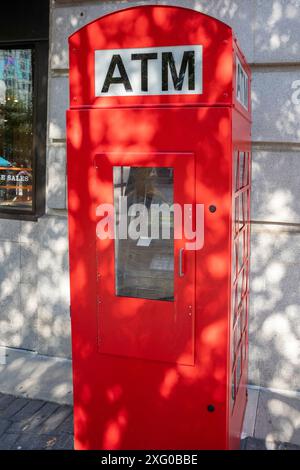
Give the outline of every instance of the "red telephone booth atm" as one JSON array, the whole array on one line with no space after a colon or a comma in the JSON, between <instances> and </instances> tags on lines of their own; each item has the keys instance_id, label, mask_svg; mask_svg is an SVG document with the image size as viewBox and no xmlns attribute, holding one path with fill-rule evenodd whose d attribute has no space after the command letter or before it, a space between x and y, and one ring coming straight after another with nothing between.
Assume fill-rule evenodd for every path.
<instances>
[{"instance_id":1,"label":"red telephone booth atm","mask_svg":"<svg viewBox=\"0 0 300 470\"><path fill-rule=\"evenodd\" d=\"M189 9L165 6L142 6L127 9L102 17L84 27L70 37L70 109L67 114L68 154L68 190L75 425L75 448L80 449L235 449L239 447L247 396L250 225L251 137L250 70L230 27L213 18ZM151 217L145 225L137 227L137 216L163 204L171 211L159 213L159 224ZM189 222L198 241L193 245L190 233L183 225ZM172 208L182 208L181 223ZM169 223L169 237L162 233Z\"/></svg>"}]
</instances>

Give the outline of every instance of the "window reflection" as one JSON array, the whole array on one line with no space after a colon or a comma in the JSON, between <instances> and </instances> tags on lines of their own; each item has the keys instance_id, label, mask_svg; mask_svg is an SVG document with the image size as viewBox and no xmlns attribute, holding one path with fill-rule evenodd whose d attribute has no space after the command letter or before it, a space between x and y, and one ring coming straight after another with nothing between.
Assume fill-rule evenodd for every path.
<instances>
[{"instance_id":1,"label":"window reflection","mask_svg":"<svg viewBox=\"0 0 300 470\"><path fill-rule=\"evenodd\" d=\"M171 209L168 214L163 213L156 217L151 217L157 207L163 205L170 209L173 205L173 168L135 167L114 167L115 233L116 296L140 298L155 300L174 301L174 215ZM133 218L128 215L133 204L138 204L147 217L147 221L144 226L147 231L135 239L129 238L122 240L119 236L120 225L126 225L126 233ZM126 199L126 207L120 204L121 197Z\"/></svg>"},{"instance_id":2,"label":"window reflection","mask_svg":"<svg viewBox=\"0 0 300 470\"><path fill-rule=\"evenodd\" d=\"M32 76L32 50L28 49L0 49L0 207L25 209L32 210L32 167L33 121Z\"/></svg>"}]
</instances>

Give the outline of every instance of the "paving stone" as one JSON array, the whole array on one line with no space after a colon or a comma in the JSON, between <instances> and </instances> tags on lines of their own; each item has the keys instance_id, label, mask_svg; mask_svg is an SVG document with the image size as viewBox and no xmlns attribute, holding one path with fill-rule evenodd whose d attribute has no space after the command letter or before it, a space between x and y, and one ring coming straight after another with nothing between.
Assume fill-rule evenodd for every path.
<instances>
[{"instance_id":1,"label":"paving stone","mask_svg":"<svg viewBox=\"0 0 300 470\"><path fill-rule=\"evenodd\" d=\"M8 395L0 394L0 411L5 410L9 404L15 400L16 400L16 398L10 395Z\"/></svg>"},{"instance_id":2,"label":"paving stone","mask_svg":"<svg viewBox=\"0 0 300 470\"><path fill-rule=\"evenodd\" d=\"M21 410L28 404L28 399L24 398L17 398L11 402L1 413L1 417L4 418L9 418L13 420L15 415Z\"/></svg>"},{"instance_id":3,"label":"paving stone","mask_svg":"<svg viewBox=\"0 0 300 470\"><path fill-rule=\"evenodd\" d=\"M287 443L281 443L277 444L277 449L275 450L291 450L295 451L295 450L299 451L300 449L300 447L299 446Z\"/></svg>"},{"instance_id":4,"label":"paving stone","mask_svg":"<svg viewBox=\"0 0 300 470\"><path fill-rule=\"evenodd\" d=\"M13 420L14 421L22 421L27 419L31 417L40 409L44 406L45 402L41 400L27 400L28 403L19 411L14 415Z\"/></svg>"},{"instance_id":5,"label":"paving stone","mask_svg":"<svg viewBox=\"0 0 300 470\"><path fill-rule=\"evenodd\" d=\"M14 433L5 433L0 439L0 450L11 450L19 437L20 437L20 434Z\"/></svg>"},{"instance_id":6,"label":"paving stone","mask_svg":"<svg viewBox=\"0 0 300 470\"><path fill-rule=\"evenodd\" d=\"M1 414L0 417L0 436L8 429L11 424L11 422L10 421L6 419L2 419Z\"/></svg>"},{"instance_id":7,"label":"paving stone","mask_svg":"<svg viewBox=\"0 0 300 470\"><path fill-rule=\"evenodd\" d=\"M69 417L65 420L63 422L57 429L57 432L60 433L64 433L73 435L74 431L74 425L73 416L73 412L72 412Z\"/></svg>"},{"instance_id":8,"label":"paving stone","mask_svg":"<svg viewBox=\"0 0 300 470\"><path fill-rule=\"evenodd\" d=\"M14 422L12 426L10 427L9 432L31 432L39 427L51 414L55 412L59 405L52 403L45 403L40 409L31 416L22 420L18 422Z\"/></svg>"},{"instance_id":9,"label":"paving stone","mask_svg":"<svg viewBox=\"0 0 300 470\"><path fill-rule=\"evenodd\" d=\"M47 450L53 449L58 440L57 436L42 435L31 433L22 433L18 439L11 448L17 450Z\"/></svg>"},{"instance_id":10,"label":"paving stone","mask_svg":"<svg viewBox=\"0 0 300 470\"><path fill-rule=\"evenodd\" d=\"M59 435L57 440L53 448L53 449L58 450L73 450L74 448L74 442L73 435L63 433Z\"/></svg>"},{"instance_id":11,"label":"paving stone","mask_svg":"<svg viewBox=\"0 0 300 470\"><path fill-rule=\"evenodd\" d=\"M37 428L37 432L41 434L48 434L56 432L57 428L69 417L72 412L72 408L66 405L65 406L61 406L56 410Z\"/></svg>"},{"instance_id":12,"label":"paving stone","mask_svg":"<svg viewBox=\"0 0 300 470\"><path fill-rule=\"evenodd\" d=\"M249 437L243 440L243 445L242 450L252 451L255 450L267 450L265 444L265 442L266 441Z\"/></svg>"}]
</instances>

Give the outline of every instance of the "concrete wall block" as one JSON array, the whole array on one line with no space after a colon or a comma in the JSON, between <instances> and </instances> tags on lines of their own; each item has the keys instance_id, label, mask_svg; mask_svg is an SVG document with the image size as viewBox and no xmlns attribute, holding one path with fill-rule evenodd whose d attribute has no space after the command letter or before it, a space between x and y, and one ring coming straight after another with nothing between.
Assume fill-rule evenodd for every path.
<instances>
[{"instance_id":1,"label":"concrete wall block","mask_svg":"<svg viewBox=\"0 0 300 470\"><path fill-rule=\"evenodd\" d=\"M52 271L45 275L39 275L38 285L39 295L39 305L44 307L46 303L49 309L53 306L54 310L61 306L62 310L66 312L69 308L70 302L69 275L68 271L62 272L52 270Z\"/></svg>"},{"instance_id":2,"label":"concrete wall block","mask_svg":"<svg viewBox=\"0 0 300 470\"><path fill-rule=\"evenodd\" d=\"M38 321L38 353L60 357L70 357L70 312L69 273L66 266L65 272L48 267L46 273L41 274L39 270L38 290L39 294Z\"/></svg>"},{"instance_id":3,"label":"concrete wall block","mask_svg":"<svg viewBox=\"0 0 300 470\"><path fill-rule=\"evenodd\" d=\"M254 62L259 63L283 63L294 62L299 63L300 51L300 0L256 0L256 6L255 29Z\"/></svg>"},{"instance_id":4,"label":"concrete wall block","mask_svg":"<svg viewBox=\"0 0 300 470\"><path fill-rule=\"evenodd\" d=\"M51 50L51 69L66 69L69 67L68 54L68 37L83 26L100 17L115 11L127 8L131 6L144 5L150 3L145 0L137 1L121 1L99 2L99 4L86 4L83 0L79 5L75 3L72 8L63 6L58 8L54 8L52 14Z\"/></svg>"},{"instance_id":5,"label":"concrete wall block","mask_svg":"<svg viewBox=\"0 0 300 470\"><path fill-rule=\"evenodd\" d=\"M70 358L71 356L71 343L70 320L69 309L63 307L60 303L50 303L39 307L38 314L38 352L45 355L57 357Z\"/></svg>"},{"instance_id":6,"label":"concrete wall block","mask_svg":"<svg viewBox=\"0 0 300 470\"><path fill-rule=\"evenodd\" d=\"M11 241L15 241L15 242L19 241L21 222L16 220L0 219L0 241L8 240Z\"/></svg>"},{"instance_id":7,"label":"concrete wall block","mask_svg":"<svg viewBox=\"0 0 300 470\"><path fill-rule=\"evenodd\" d=\"M254 69L253 74L252 100L253 106L253 141L282 142L287 142L298 143L300 139L300 129L299 125L300 117L300 105L293 102L293 96L295 92L293 85L296 81L300 79L300 67L292 67L286 68L282 67L277 69L267 68L262 70Z\"/></svg>"},{"instance_id":8,"label":"concrete wall block","mask_svg":"<svg viewBox=\"0 0 300 470\"><path fill-rule=\"evenodd\" d=\"M0 245L0 301L4 300L8 297L14 294L18 289L18 285L20 282L20 245L15 242L3 241Z\"/></svg>"},{"instance_id":9,"label":"concrete wall block","mask_svg":"<svg viewBox=\"0 0 300 470\"><path fill-rule=\"evenodd\" d=\"M39 238L39 226L38 222L20 221L20 235L19 239L20 243L31 243L38 242Z\"/></svg>"},{"instance_id":10,"label":"concrete wall block","mask_svg":"<svg viewBox=\"0 0 300 470\"><path fill-rule=\"evenodd\" d=\"M34 243L24 243L20 244L21 268L21 283L35 285L35 289L38 278L37 267L38 263L37 262L39 249L38 245L35 241Z\"/></svg>"},{"instance_id":11,"label":"concrete wall block","mask_svg":"<svg viewBox=\"0 0 300 470\"><path fill-rule=\"evenodd\" d=\"M0 346L17 347L22 347L23 333L23 329L25 324L25 320L24 316L21 312L20 288L19 284L15 285L13 289L8 293L7 289L3 288L1 281L0 296Z\"/></svg>"},{"instance_id":12,"label":"concrete wall block","mask_svg":"<svg viewBox=\"0 0 300 470\"><path fill-rule=\"evenodd\" d=\"M48 159L47 191L47 207L53 209L66 209L66 150L64 145L60 145L58 146L52 146L49 148Z\"/></svg>"},{"instance_id":13,"label":"concrete wall block","mask_svg":"<svg viewBox=\"0 0 300 470\"><path fill-rule=\"evenodd\" d=\"M39 298L38 299L38 352L42 354L51 355L61 357L70 357L70 315L69 311L70 299L69 276L68 251L68 226L66 218L49 216L41 219L39 223L39 228L40 244L38 258L38 279L37 286Z\"/></svg>"},{"instance_id":14,"label":"concrete wall block","mask_svg":"<svg viewBox=\"0 0 300 470\"><path fill-rule=\"evenodd\" d=\"M250 334L250 378L255 384L265 387L300 391L300 374L299 370L300 354L300 266L299 258L300 232L294 231L285 231L281 228L271 228L259 225L253 227L252 244L251 283ZM255 369L259 370L259 381L256 373Z\"/></svg>"},{"instance_id":15,"label":"concrete wall block","mask_svg":"<svg viewBox=\"0 0 300 470\"><path fill-rule=\"evenodd\" d=\"M21 247L19 243L7 242L1 242L0 249L0 341L1 345L17 348L32 349L36 348L36 331L34 319L36 312L36 300L37 292L36 285L31 286L19 284L22 277L22 269L20 269ZM27 269L30 277L30 269L34 269L36 274L36 268L29 266L30 262L30 256L28 255Z\"/></svg>"},{"instance_id":16,"label":"concrete wall block","mask_svg":"<svg viewBox=\"0 0 300 470\"><path fill-rule=\"evenodd\" d=\"M38 343L37 328L38 299L38 294L37 290L36 285L24 284L20 284L20 312L24 319L24 324L21 331L22 341L21 348L29 350L36 351Z\"/></svg>"},{"instance_id":17,"label":"concrete wall block","mask_svg":"<svg viewBox=\"0 0 300 470\"><path fill-rule=\"evenodd\" d=\"M49 96L49 126L48 137L51 139L64 139L66 135L66 111L69 107L69 86L67 77L50 77Z\"/></svg>"},{"instance_id":18,"label":"concrete wall block","mask_svg":"<svg viewBox=\"0 0 300 470\"><path fill-rule=\"evenodd\" d=\"M21 221L20 234L20 252L21 280L21 284L27 284L36 285L38 276L37 271L37 262L39 251L39 222L33 222Z\"/></svg>"},{"instance_id":19,"label":"concrete wall block","mask_svg":"<svg viewBox=\"0 0 300 470\"><path fill-rule=\"evenodd\" d=\"M54 273L68 273L68 222L66 217L58 217L50 216L48 217L44 217L39 221L40 229L40 246L38 258L38 270L39 276L43 275L50 276Z\"/></svg>"},{"instance_id":20,"label":"concrete wall block","mask_svg":"<svg viewBox=\"0 0 300 470\"><path fill-rule=\"evenodd\" d=\"M262 221L300 224L300 187L299 183L300 165L300 157L298 152L277 152L253 150L253 182L252 205L252 220L257 221Z\"/></svg>"}]
</instances>

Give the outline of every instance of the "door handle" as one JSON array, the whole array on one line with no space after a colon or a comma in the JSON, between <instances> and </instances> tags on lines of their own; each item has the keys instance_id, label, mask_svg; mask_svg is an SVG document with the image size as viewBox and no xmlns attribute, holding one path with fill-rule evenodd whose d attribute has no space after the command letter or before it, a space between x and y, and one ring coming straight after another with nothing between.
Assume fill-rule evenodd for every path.
<instances>
[{"instance_id":1,"label":"door handle","mask_svg":"<svg viewBox=\"0 0 300 470\"><path fill-rule=\"evenodd\" d=\"M184 251L185 251L182 247L179 252L179 277L183 278L185 274L184 257Z\"/></svg>"}]
</instances>

